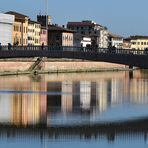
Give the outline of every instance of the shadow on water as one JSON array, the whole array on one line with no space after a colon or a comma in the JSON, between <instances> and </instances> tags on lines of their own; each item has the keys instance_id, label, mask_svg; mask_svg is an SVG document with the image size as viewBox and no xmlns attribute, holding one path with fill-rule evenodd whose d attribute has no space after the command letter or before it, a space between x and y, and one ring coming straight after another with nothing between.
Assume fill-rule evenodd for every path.
<instances>
[{"instance_id":1,"label":"shadow on water","mask_svg":"<svg viewBox=\"0 0 148 148\"><path fill-rule=\"evenodd\" d=\"M0 125L0 138L4 137L11 138L20 138L24 139L30 137L36 139L36 138L42 140L43 138L52 139L63 139L67 138L70 139L72 138L89 140L87 139L99 139L103 136L104 137L109 141L107 142L112 142L116 141L116 137L120 135L124 135L125 138L133 137L138 135L145 141L147 140L148 126L148 118L142 118L140 119L135 119L128 121L110 122L95 124L82 125L64 126L55 126L49 127L48 128L46 124L35 125L31 126L31 125L24 127L25 126L7 125Z\"/></svg>"}]
</instances>

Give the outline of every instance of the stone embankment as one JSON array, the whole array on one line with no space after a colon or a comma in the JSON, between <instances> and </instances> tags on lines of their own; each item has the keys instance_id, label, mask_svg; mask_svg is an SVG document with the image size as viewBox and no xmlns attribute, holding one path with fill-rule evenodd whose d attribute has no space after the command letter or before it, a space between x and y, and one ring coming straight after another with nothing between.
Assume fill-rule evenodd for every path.
<instances>
[{"instance_id":1,"label":"stone embankment","mask_svg":"<svg viewBox=\"0 0 148 148\"><path fill-rule=\"evenodd\" d=\"M97 62L87 61L77 60L59 59L54 59L50 60L45 58L35 58L31 59L8 59L0 60L0 75L8 75L27 74L31 74L50 73L61 73L80 72L90 72L109 71L114 71L125 70L129 70L128 66L117 64L108 63L104 62Z\"/></svg>"}]
</instances>

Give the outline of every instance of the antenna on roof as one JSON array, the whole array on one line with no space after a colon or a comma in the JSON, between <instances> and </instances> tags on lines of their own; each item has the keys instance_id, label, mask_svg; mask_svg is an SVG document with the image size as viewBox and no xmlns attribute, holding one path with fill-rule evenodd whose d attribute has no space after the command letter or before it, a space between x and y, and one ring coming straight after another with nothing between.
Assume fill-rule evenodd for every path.
<instances>
[{"instance_id":1,"label":"antenna on roof","mask_svg":"<svg viewBox=\"0 0 148 148\"><path fill-rule=\"evenodd\" d=\"M41 15L41 9L39 12L39 15Z\"/></svg>"}]
</instances>

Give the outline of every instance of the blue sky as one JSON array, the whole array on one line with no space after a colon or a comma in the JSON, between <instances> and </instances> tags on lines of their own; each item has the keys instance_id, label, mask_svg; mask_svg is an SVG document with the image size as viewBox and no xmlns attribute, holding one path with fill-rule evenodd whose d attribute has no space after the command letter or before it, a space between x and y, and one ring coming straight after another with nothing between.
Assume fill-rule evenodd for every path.
<instances>
[{"instance_id":1,"label":"blue sky","mask_svg":"<svg viewBox=\"0 0 148 148\"><path fill-rule=\"evenodd\" d=\"M48 14L52 16L53 19L53 23L60 24L60 25L67 24L68 21L76 21L87 20L93 20L102 25L107 26L110 31L120 35L126 36L133 35L148 35L148 0L48 0ZM0 11L3 12L9 11L11 10L15 11L20 12L27 15L31 18L35 20L36 19L36 15L40 13L45 15L45 8L46 0L1 0Z\"/></svg>"}]
</instances>

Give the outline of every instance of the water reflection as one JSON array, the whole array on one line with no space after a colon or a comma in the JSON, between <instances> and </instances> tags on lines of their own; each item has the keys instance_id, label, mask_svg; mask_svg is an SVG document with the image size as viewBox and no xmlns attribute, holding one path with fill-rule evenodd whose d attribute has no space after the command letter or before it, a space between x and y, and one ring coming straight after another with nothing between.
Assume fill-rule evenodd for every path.
<instances>
[{"instance_id":1,"label":"water reflection","mask_svg":"<svg viewBox=\"0 0 148 148\"><path fill-rule=\"evenodd\" d=\"M63 80L63 78L56 75L54 79L50 80L50 75L33 77L17 77L1 78L0 80L1 84L0 99L0 123L8 123L16 125L24 125L22 126L32 125L43 124L48 126L53 125L70 124L85 123L92 123L102 121L109 119L116 114L120 115L121 119L126 117L131 118L132 116L139 117L135 115L143 116L147 115L146 113L147 109L141 113L141 108L145 109L148 105L148 77L140 78L136 76L131 79L127 72L119 72L106 78L105 76L101 77L97 76L96 80L93 80L89 77L81 80L81 76L75 80ZM136 107L139 113L125 116L122 112L126 110L128 105L129 111L133 111ZM118 116L114 119L118 120ZM55 79L58 77L59 80Z\"/></svg>"},{"instance_id":2,"label":"water reflection","mask_svg":"<svg viewBox=\"0 0 148 148\"><path fill-rule=\"evenodd\" d=\"M83 139L83 137L88 138L98 138L99 135L104 135L110 141L114 141L122 132L127 133L135 131L141 133L143 138L147 139L147 129L148 105L148 77L147 72L140 71L136 71L132 73L126 72L120 72L81 74L68 74L52 75L30 76L8 77L0 77L0 121L1 133L3 136L3 132L10 133L14 136L18 132L28 135L33 135L39 133L39 137L42 137L42 134L48 137L52 137L69 134ZM137 124L134 128L133 123L142 125L142 128L137 130ZM8 129L13 127L21 129L15 129L12 133ZM39 127L39 131L34 131L34 127ZM106 123L114 123L111 127ZM134 120L131 124L128 123L129 120ZM55 128L55 127L62 128L59 130ZM23 131L24 127L27 131ZM104 127L104 122L106 126Z\"/></svg>"}]
</instances>

